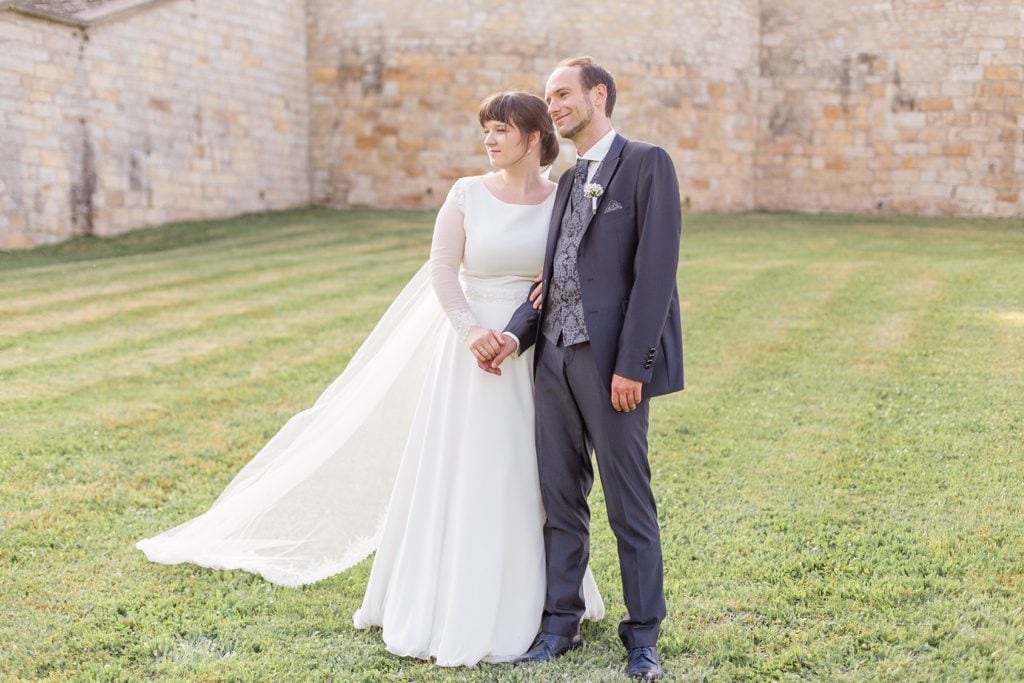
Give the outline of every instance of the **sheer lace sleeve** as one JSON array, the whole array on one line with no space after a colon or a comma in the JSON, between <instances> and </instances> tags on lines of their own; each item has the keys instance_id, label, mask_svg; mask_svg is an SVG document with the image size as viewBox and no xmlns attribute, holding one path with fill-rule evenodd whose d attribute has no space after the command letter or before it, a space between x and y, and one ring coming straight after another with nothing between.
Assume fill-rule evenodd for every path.
<instances>
[{"instance_id":1,"label":"sheer lace sleeve","mask_svg":"<svg viewBox=\"0 0 1024 683\"><path fill-rule=\"evenodd\" d=\"M476 321L467 302L458 277L465 246L464 214L465 202L465 180L461 179L455 183L439 212L436 220L432 242L429 265L431 284L438 299L461 340L466 340L470 328Z\"/></svg>"}]
</instances>

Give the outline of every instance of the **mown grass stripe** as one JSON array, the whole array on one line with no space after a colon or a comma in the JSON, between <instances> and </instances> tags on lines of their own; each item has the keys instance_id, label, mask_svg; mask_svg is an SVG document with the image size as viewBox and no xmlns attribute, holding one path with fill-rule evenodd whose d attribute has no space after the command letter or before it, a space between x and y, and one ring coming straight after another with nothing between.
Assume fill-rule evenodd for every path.
<instances>
[{"instance_id":1,"label":"mown grass stripe","mask_svg":"<svg viewBox=\"0 0 1024 683\"><path fill-rule=\"evenodd\" d=\"M244 266L237 267L213 260L202 267L184 263L173 263L168 268L148 270L145 274L126 280L117 276L99 273L89 281L59 285L70 292L59 296L32 300L20 299L0 314L0 321L9 331L21 319L29 319L47 313L58 313L91 305L115 307L124 299L155 290L168 290L235 277L242 278L249 273L279 266L297 266L314 258L321 259L332 253L343 265L359 259L360 254L327 250L322 242L305 252L278 253L256 261L243 261Z\"/></svg>"},{"instance_id":2,"label":"mown grass stripe","mask_svg":"<svg viewBox=\"0 0 1024 683\"><path fill-rule=\"evenodd\" d=\"M6 339L0 338L0 350L9 349L0 365L1 370L14 376L25 370L58 363L64 358L85 358L115 347L123 353L152 337L169 334L178 329L193 329L221 319L238 319L246 309L265 314L275 309L286 314L290 311L302 313L301 300L304 292L337 288L382 266L395 256L384 255L382 264L375 259L367 259L339 274L337 264L331 263L316 269L305 265L289 270L268 268L261 276L227 281L225 290L209 292L192 291L180 296L162 296L153 301L139 302L119 315L58 325L55 331L30 332ZM67 349L67 354L61 354L59 349ZM31 348L35 353L26 353Z\"/></svg>"},{"instance_id":3,"label":"mown grass stripe","mask_svg":"<svg viewBox=\"0 0 1024 683\"><path fill-rule=\"evenodd\" d=\"M111 302L109 307L101 307L97 310L80 307L18 322L7 321L5 329L7 339L0 335L0 349L17 344L19 348L45 340L70 342L75 334L88 335L113 326L120 328L119 319L138 320L180 309L185 310L238 297L240 293L270 290L275 282L286 286L306 277L321 276L328 282L340 281L373 267L397 259L398 255L392 251L377 255L360 254L359 259L331 258L312 260L299 258L286 260L264 267L253 267L244 272L220 273L198 277L177 287L153 287L145 298L137 292L135 296ZM411 258L418 260L414 252Z\"/></svg>"},{"instance_id":4,"label":"mown grass stripe","mask_svg":"<svg viewBox=\"0 0 1024 683\"><path fill-rule=\"evenodd\" d=\"M193 356L200 357L219 352L230 345L222 341L221 334L228 334L239 325L255 320L263 321L258 330L249 330L247 344L275 334L288 334L289 329L303 329L297 322L301 320L317 320L316 316L301 312L280 313L281 307L275 300L267 304L249 304L232 313L222 311L192 329L177 326L148 336L91 349L89 353L69 354L67 360L73 361L74 369L68 369L57 378L52 378L52 369L61 365L57 359L51 364L39 363L26 369L16 369L4 374L4 384L0 389L1 405L9 401L53 401L84 388L99 388L109 381L127 375L152 374ZM312 306L322 303L325 313L344 291L331 282L317 287L306 287L303 302ZM123 355L121 363L111 369L106 359L111 352ZM95 381L96 372L103 372L103 381ZM377 300L379 305L387 302L385 296ZM331 313L324 315L330 320Z\"/></svg>"},{"instance_id":5,"label":"mown grass stripe","mask_svg":"<svg viewBox=\"0 0 1024 683\"><path fill-rule=\"evenodd\" d=\"M433 213L425 211L400 211L311 209L241 217L225 221L198 221L139 230L108 238L81 237L56 245L31 250L0 253L0 266L7 275L16 276L24 269L50 268L57 271L91 266L94 262L107 261L116 262L135 257L160 259L167 252L189 253L196 250L216 250L235 243L243 244L252 241L281 239L283 231L291 230L306 231L306 225L328 234L341 231L356 239L388 236L415 239L415 235L426 230L428 236Z\"/></svg>"},{"instance_id":6,"label":"mown grass stripe","mask_svg":"<svg viewBox=\"0 0 1024 683\"><path fill-rule=\"evenodd\" d=\"M306 239L287 242L287 249L282 249L283 242L255 250L232 248L230 252L204 249L184 258L179 254L165 253L165 259L142 260L124 257L113 263L94 263L79 272L48 274L44 272L31 272L25 283L14 283L18 287L7 293L11 302L0 310L0 316L53 303L73 302L86 297L118 292L116 287L126 279L136 286L140 275L151 277L172 268L178 272L189 272L199 269L214 269L224 266L225 261L248 263L271 260L283 252L297 258L301 255L322 254L325 250L342 249L352 254L364 253L399 248L408 242L400 242L398 237L384 243L379 239L375 241L352 244L350 234L326 235L317 230Z\"/></svg>"},{"instance_id":7,"label":"mown grass stripe","mask_svg":"<svg viewBox=\"0 0 1024 683\"><path fill-rule=\"evenodd\" d=\"M136 253L132 252L67 263L59 260L25 266L21 269L9 269L11 278L4 284L12 288L36 283L42 278L57 278L94 277L97 267L102 266L104 271L126 276L139 273L169 261L178 261L189 258L200 258L222 250L231 250L250 253L254 255L271 252L274 248L307 238L324 238L323 231L315 226L299 225L280 225L274 232L254 234L250 232L241 232L207 243L175 247L153 252L145 251ZM45 287L38 287L38 291L45 292Z\"/></svg>"}]
</instances>

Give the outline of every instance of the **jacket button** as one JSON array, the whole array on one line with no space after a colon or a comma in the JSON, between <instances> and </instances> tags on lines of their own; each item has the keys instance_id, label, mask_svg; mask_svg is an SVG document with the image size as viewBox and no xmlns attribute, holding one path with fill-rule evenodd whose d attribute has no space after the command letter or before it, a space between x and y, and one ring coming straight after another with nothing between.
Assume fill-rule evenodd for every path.
<instances>
[{"instance_id":1,"label":"jacket button","mask_svg":"<svg viewBox=\"0 0 1024 683\"><path fill-rule=\"evenodd\" d=\"M654 353L656 352L656 348L654 347L650 347L649 350L650 353Z\"/></svg>"}]
</instances>

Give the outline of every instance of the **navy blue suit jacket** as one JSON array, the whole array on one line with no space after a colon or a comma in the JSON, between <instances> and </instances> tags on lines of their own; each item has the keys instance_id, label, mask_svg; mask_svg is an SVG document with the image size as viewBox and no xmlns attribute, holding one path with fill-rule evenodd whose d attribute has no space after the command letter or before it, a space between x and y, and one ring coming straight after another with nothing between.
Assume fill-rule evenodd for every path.
<instances>
[{"instance_id":1,"label":"navy blue suit jacket","mask_svg":"<svg viewBox=\"0 0 1024 683\"><path fill-rule=\"evenodd\" d=\"M684 389L683 351L678 292L676 283L681 229L681 214L677 176L669 154L659 147L617 136L592 181L604 187L595 212L584 228L577 261L586 326L599 372L610 385L612 373L644 383L645 398ZM559 181L545 255L543 282L551 282L555 250L571 190L573 173L565 173ZM520 339L520 352L537 342L544 312L537 313L527 301L514 314L506 329ZM538 345L537 359L544 345Z\"/></svg>"}]
</instances>

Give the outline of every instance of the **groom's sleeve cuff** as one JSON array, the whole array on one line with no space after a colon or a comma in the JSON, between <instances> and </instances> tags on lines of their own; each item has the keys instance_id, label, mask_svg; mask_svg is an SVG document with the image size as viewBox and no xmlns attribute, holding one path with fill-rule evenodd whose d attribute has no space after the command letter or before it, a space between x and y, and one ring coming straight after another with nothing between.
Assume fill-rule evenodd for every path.
<instances>
[{"instance_id":1,"label":"groom's sleeve cuff","mask_svg":"<svg viewBox=\"0 0 1024 683\"><path fill-rule=\"evenodd\" d=\"M514 340L516 345L516 349L512 356L514 357L518 357L520 352L520 340L516 335L511 332L507 331L503 331L501 335L507 336Z\"/></svg>"}]
</instances>

